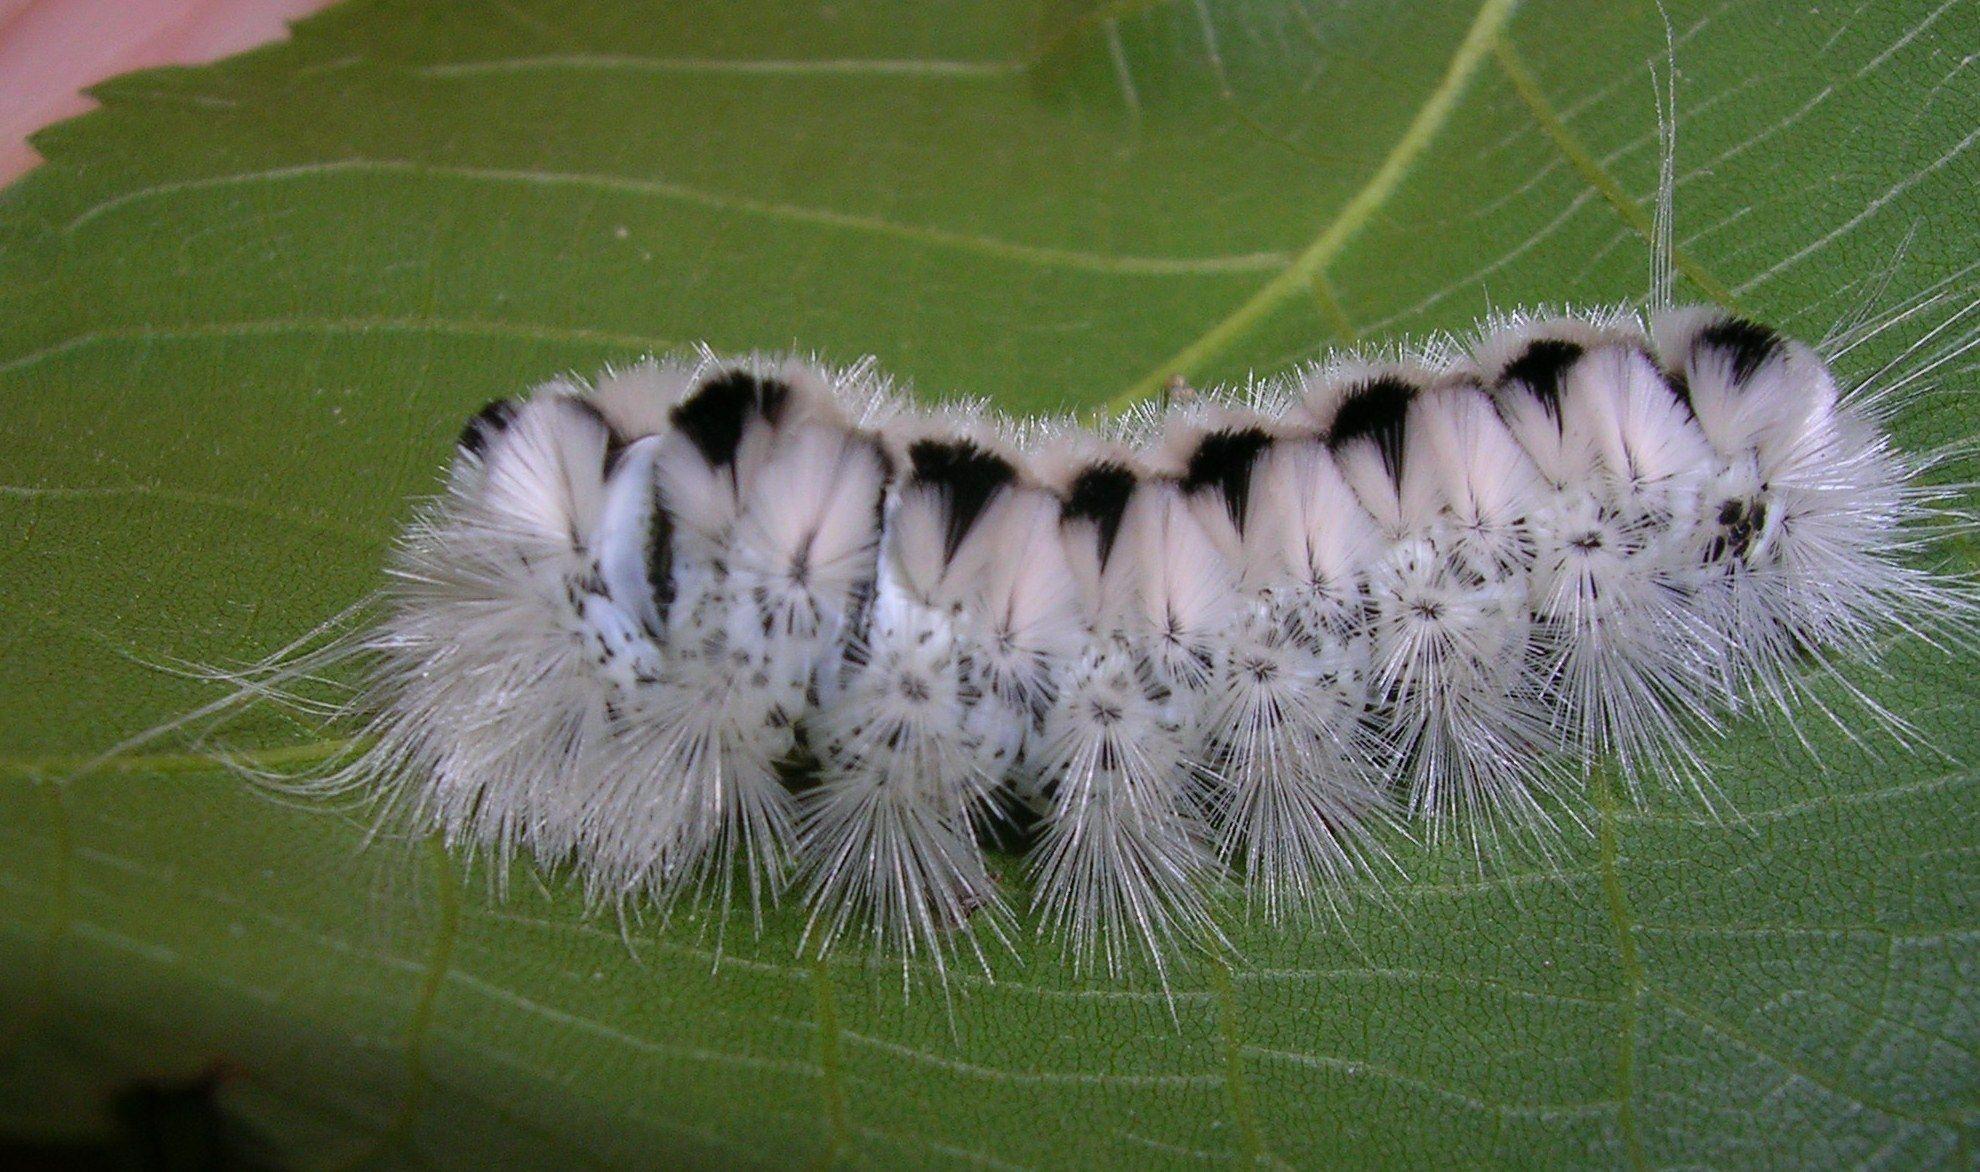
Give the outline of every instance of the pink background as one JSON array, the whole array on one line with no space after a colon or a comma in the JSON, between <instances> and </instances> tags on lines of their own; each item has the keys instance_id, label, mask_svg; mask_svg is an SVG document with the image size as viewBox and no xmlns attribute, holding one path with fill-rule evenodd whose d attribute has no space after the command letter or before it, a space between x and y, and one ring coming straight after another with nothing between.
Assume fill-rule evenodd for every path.
<instances>
[{"instance_id":1,"label":"pink background","mask_svg":"<svg viewBox=\"0 0 1980 1172\"><path fill-rule=\"evenodd\" d=\"M140 68L210 61L286 35L286 23L322 7L330 0L0 0L0 186L12 181L41 161L25 140L36 129L87 110L93 103L78 91L105 78Z\"/></svg>"}]
</instances>

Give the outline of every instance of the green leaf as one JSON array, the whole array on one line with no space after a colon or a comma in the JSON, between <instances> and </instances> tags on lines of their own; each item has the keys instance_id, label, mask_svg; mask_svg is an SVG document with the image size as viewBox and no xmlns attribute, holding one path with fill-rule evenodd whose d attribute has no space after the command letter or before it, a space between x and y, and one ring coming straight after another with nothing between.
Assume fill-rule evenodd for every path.
<instances>
[{"instance_id":1,"label":"green leaf","mask_svg":"<svg viewBox=\"0 0 1980 1172\"><path fill-rule=\"evenodd\" d=\"M1902 640L1852 681L1921 726L1936 750L1914 753L1801 714L1822 769L1775 728L1743 723L1711 755L1723 798L1717 818L1675 793L1633 810L1601 790L1551 865L1509 858L1480 871L1451 846L1398 848L1410 876L1311 929L1280 933L1227 916L1242 959L1180 972L1171 1009L1149 985L1079 980L1031 942L983 978L904 998L897 967L794 961L795 916L729 935L718 971L711 932L589 920L556 879L520 878L503 899L423 845L362 845L361 812L263 797L176 733L93 759L219 694L170 666L258 658L360 598L470 409L552 374L703 339L722 349L800 345L842 360L870 352L931 395L984 394L1015 410L1091 407L1147 391L1178 370L1201 382L1281 369L1335 345L1464 327L1492 306L1629 301L1645 293L1665 26L1654 5L1554 3L926 5L879 0L645 8L604 0L445 5L386 0L335 8L282 45L209 68L151 72L101 86L102 110L40 136L49 164L0 198L0 1056L0 1129L52 1140L103 1134L107 1088L217 1068L224 1114L287 1159L316 1162L1111 1164L1971 1164L1980 1085L1977 659ZM1720 297L1808 337L1938 285L1971 296L1980 7L1956 2L1797 6L1672 2L1679 80L1681 296ZM1911 404L1897 426L1913 450L1972 436L1976 401L1964 392ZM305 757L331 731L261 711L228 734L234 748ZM1849 357L1869 371L1925 328L1910 322Z\"/></svg>"}]
</instances>

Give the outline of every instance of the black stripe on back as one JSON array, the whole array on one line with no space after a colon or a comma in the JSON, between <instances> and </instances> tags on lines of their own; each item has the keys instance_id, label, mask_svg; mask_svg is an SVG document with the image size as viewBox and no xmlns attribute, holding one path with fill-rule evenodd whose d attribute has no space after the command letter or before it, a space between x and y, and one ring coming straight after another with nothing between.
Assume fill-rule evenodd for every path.
<instances>
[{"instance_id":1,"label":"black stripe on back","mask_svg":"<svg viewBox=\"0 0 1980 1172\"><path fill-rule=\"evenodd\" d=\"M774 378L761 378L746 370L733 369L712 374L671 411L670 420L699 450L712 467L733 463L745 428L752 416L759 416L773 426L780 421L793 391L789 384Z\"/></svg>"},{"instance_id":2,"label":"black stripe on back","mask_svg":"<svg viewBox=\"0 0 1980 1172\"><path fill-rule=\"evenodd\" d=\"M1691 399L1691 391L1688 378L1682 370L1660 370L1665 382L1673 395L1684 407L1688 413L1695 418L1696 412Z\"/></svg>"},{"instance_id":3,"label":"black stripe on back","mask_svg":"<svg viewBox=\"0 0 1980 1172\"><path fill-rule=\"evenodd\" d=\"M554 397L553 401L559 409L568 411L596 426L605 436L605 446L601 466L601 475L609 476L626 448L626 441L594 403L589 398L573 395L561 394Z\"/></svg>"},{"instance_id":4,"label":"black stripe on back","mask_svg":"<svg viewBox=\"0 0 1980 1172\"><path fill-rule=\"evenodd\" d=\"M910 482L942 490L946 512L945 557L953 557L968 532L996 492L1015 480L1015 468L1006 460L965 439L945 441L926 438L909 445Z\"/></svg>"},{"instance_id":5,"label":"black stripe on back","mask_svg":"<svg viewBox=\"0 0 1980 1172\"><path fill-rule=\"evenodd\" d=\"M483 455L491 439L506 430L518 410L516 403L509 399L498 399L488 403L467 421L457 441L457 446L466 453L478 457Z\"/></svg>"},{"instance_id":6,"label":"black stripe on back","mask_svg":"<svg viewBox=\"0 0 1980 1172\"><path fill-rule=\"evenodd\" d=\"M1560 399L1567 370L1586 352L1580 344L1558 339L1539 339L1533 341L1503 369L1496 385L1501 389L1517 386L1533 397L1558 425L1561 418Z\"/></svg>"},{"instance_id":7,"label":"black stripe on back","mask_svg":"<svg viewBox=\"0 0 1980 1172\"><path fill-rule=\"evenodd\" d=\"M1751 379L1758 369L1784 351L1784 340L1774 330L1742 318L1728 318L1701 329L1695 344L1723 351L1729 356L1736 382L1743 383Z\"/></svg>"},{"instance_id":8,"label":"black stripe on back","mask_svg":"<svg viewBox=\"0 0 1980 1172\"><path fill-rule=\"evenodd\" d=\"M1337 452L1351 443L1366 441L1375 444L1390 478L1401 485L1405 424L1408 407L1415 394L1415 387L1395 376L1382 376L1358 387L1343 400L1336 415L1327 441L1330 450Z\"/></svg>"},{"instance_id":9,"label":"black stripe on back","mask_svg":"<svg viewBox=\"0 0 1980 1172\"><path fill-rule=\"evenodd\" d=\"M1135 475L1127 466L1113 462L1102 462L1084 469L1072 481L1062 508L1062 521L1091 520L1097 525L1100 564L1104 567L1110 556L1127 506L1136 486Z\"/></svg>"},{"instance_id":10,"label":"black stripe on back","mask_svg":"<svg viewBox=\"0 0 1980 1172\"><path fill-rule=\"evenodd\" d=\"M1204 436L1188 460L1181 482L1184 491L1191 494L1214 489L1222 494L1225 506L1234 524L1242 532L1254 466L1259 457L1271 443L1271 437L1259 428L1217 430Z\"/></svg>"}]
</instances>

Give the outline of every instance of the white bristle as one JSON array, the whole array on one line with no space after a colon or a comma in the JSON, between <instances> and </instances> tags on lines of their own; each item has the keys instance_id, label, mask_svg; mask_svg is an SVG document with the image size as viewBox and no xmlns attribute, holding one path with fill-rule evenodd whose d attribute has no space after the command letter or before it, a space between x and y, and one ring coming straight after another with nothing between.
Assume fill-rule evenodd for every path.
<instances>
[{"instance_id":1,"label":"white bristle","mask_svg":"<svg viewBox=\"0 0 1980 1172\"><path fill-rule=\"evenodd\" d=\"M1191 790L1194 784L1189 735L1178 715L1174 694L1147 677L1151 636L1134 639L1117 630L1101 635L1068 669L1060 700L1047 718L1040 763L1055 786L1034 855L1035 902L1045 930L1061 939L1077 967L1101 966L1118 975L1134 955L1145 951L1161 973L1175 948L1203 946L1221 940L1208 909L1206 882L1216 865Z\"/></svg>"},{"instance_id":2,"label":"white bristle","mask_svg":"<svg viewBox=\"0 0 1980 1172\"><path fill-rule=\"evenodd\" d=\"M1199 797L1207 772L1203 742L1205 702L1217 672L1218 643L1234 612L1236 578L1172 481L1135 480L1123 465L1102 459L1075 477L1065 537L1079 566L1085 638L1063 670L1059 695L1045 722L1040 766L1053 789L1035 855L1036 903L1045 929L1061 938L1076 962L1119 972L1135 952L1150 954L1161 973L1167 955L1178 946L1205 946L1221 940L1208 913L1204 881L1217 870Z\"/></svg>"},{"instance_id":3,"label":"white bristle","mask_svg":"<svg viewBox=\"0 0 1980 1172\"><path fill-rule=\"evenodd\" d=\"M1699 767L1686 737L1712 707L1724 634L1694 614L1706 575L1693 541L1711 451L1676 394L1642 350L1640 335L1558 319L1517 329L1519 347L1493 356L1498 408L1545 483L1532 514L1536 547L1528 602L1542 626L1545 686L1556 696L1553 723L1568 747L1590 761L1613 755L1632 789L1645 777L1672 773L1696 779Z\"/></svg>"},{"instance_id":4,"label":"white bristle","mask_svg":"<svg viewBox=\"0 0 1980 1172\"><path fill-rule=\"evenodd\" d=\"M504 867L520 853L572 870L596 905L664 907L700 894L760 911L795 886L808 904L808 943L823 952L851 937L937 966L1010 938L1013 917L984 842L993 823L1030 834L1030 906L1078 965L1120 974L1147 960L1164 982L1178 953L1228 948L1212 907L1226 877L1275 924L1325 911L1384 866L1395 834L1461 830L1479 853L1503 826L1541 845L1579 812L1579 778L1612 762L1639 801L1655 783L1713 792L1697 743L1756 702L1791 714L1831 656L1870 655L1893 629L1958 641L1975 608L1973 586L1908 564L1946 500L1879 430L1898 394L1914 394L1977 343L1969 305L1896 362L1843 392L1817 351L1711 308L1500 318L1467 344L1339 361L1235 391L1180 392L1092 432L1063 421L1006 424L977 405L916 411L867 364L837 371L791 357L690 355L605 372L594 389L562 379L471 421L442 495L422 508L398 546L375 626L242 680L243 695L269 695L352 654L367 664L358 701L369 746L334 779L381 794L387 808ZM1832 348L1844 355L1881 327L1851 326Z\"/></svg>"},{"instance_id":5,"label":"white bristle","mask_svg":"<svg viewBox=\"0 0 1980 1172\"><path fill-rule=\"evenodd\" d=\"M993 809L997 783L1017 762L1030 712L1018 697L1042 685L1019 645L998 650L997 630L1012 631L1013 578L991 568L1012 554L1005 541L1031 529L1015 466L988 435L964 422L906 419L890 429L899 473L887 491L874 592L863 635L855 635L835 677L823 681L815 747L823 766L819 785L810 795L803 846L811 864L812 927L823 949L849 928L860 927L885 949L927 954L940 966L955 939L977 949L976 922L1001 937L1007 915L975 833Z\"/></svg>"}]
</instances>

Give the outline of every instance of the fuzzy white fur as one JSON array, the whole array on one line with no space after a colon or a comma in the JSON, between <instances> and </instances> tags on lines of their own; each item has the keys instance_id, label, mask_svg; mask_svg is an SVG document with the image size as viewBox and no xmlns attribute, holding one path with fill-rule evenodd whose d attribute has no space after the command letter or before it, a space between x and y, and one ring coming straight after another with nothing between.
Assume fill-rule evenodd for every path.
<instances>
[{"instance_id":1,"label":"fuzzy white fur","mask_svg":"<svg viewBox=\"0 0 1980 1172\"><path fill-rule=\"evenodd\" d=\"M371 746L350 774L418 821L506 863L521 851L572 868L599 903L747 893L753 907L801 889L818 949L861 935L885 951L943 959L1007 934L1013 921L980 841L993 821L1031 819L1035 911L1078 961L1117 970L1132 957L1220 943L1208 889L1228 873L1274 921L1309 913L1384 861L1383 838L1398 824L1548 832L1581 771L1612 758L1633 790L1668 776L1707 786L1693 743L1741 705L1794 700L1809 656L1864 651L1881 631L1971 609L1971 589L1906 565L1904 531L1932 507L1866 405L1844 398L1815 350L1707 309L1678 309L1639 322L1616 314L1495 322L1467 347L1314 368L1277 383L1140 414L1104 437L1066 425L1010 425L979 410L915 411L866 365L838 371L793 358L689 356L548 386L471 424L442 497L423 509L397 548L381 621L362 637Z\"/></svg>"}]
</instances>

